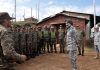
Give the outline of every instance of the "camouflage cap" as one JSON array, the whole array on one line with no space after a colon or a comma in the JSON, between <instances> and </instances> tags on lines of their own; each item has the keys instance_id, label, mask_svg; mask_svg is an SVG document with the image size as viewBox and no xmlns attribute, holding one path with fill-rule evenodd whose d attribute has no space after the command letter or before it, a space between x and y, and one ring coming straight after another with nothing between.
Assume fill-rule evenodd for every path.
<instances>
[{"instance_id":1,"label":"camouflage cap","mask_svg":"<svg viewBox=\"0 0 100 70\"><path fill-rule=\"evenodd\" d=\"M8 13L6 12L0 12L0 20L6 19L10 19L10 20L15 18L10 17Z\"/></svg>"}]
</instances>

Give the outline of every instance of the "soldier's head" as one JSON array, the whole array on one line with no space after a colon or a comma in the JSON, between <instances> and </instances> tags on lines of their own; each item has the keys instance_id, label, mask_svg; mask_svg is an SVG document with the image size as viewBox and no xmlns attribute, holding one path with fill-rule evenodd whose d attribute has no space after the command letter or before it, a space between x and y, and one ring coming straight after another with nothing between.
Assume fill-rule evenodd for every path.
<instances>
[{"instance_id":1,"label":"soldier's head","mask_svg":"<svg viewBox=\"0 0 100 70\"><path fill-rule=\"evenodd\" d=\"M36 26L32 27L32 30L35 31L36 30Z\"/></svg>"},{"instance_id":2,"label":"soldier's head","mask_svg":"<svg viewBox=\"0 0 100 70\"><path fill-rule=\"evenodd\" d=\"M7 12L3 12L1 13L0 14L0 24L1 24L6 27L9 28L7 27L11 27L11 21L10 20L14 18L10 17L8 13Z\"/></svg>"},{"instance_id":3,"label":"soldier's head","mask_svg":"<svg viewBox=\"0 0 100 70\"><path fill-rule=\"evenodd\" d=\"M17 32L20 32L20 27L17 27Z\"/></svg>"},{"instance_id":4,"label":"soldier's head","mask_svg":"<svg viewBox=\"0 0 100 70\"><path fill-rule=\"evenodd\" d=\"M43 30L48 30L48 28L45 24L43 27Z\"/></svg>"},{"instance_id":5,"label":"soldier's head","mask_svg":"<svg viewBox=\"0 0 100 70\"><path fill-rule=\"evenodd\" d=\"M55 29L54 26L51 26L50 29L51 30L53 31Z\"/></svg>"},{"instance_id":6,"label":"soldier's head","mask_svg":"<svg viewBox=\"0 0 100 70\"><path fill-rule=\"evenodd\" d=\"M43 29L39 26L38 29L39 30Z\"/></svg>"},{"instance_id":7,"label":"soldier's head","mask_svg":"<svg viewBox=\"0 0 100 70\"><path fill-rule=\"evenodd\" d=\"M70 20L65 20L66 26L67 29L71 27L72 25L73 27L73 22Z\"/></svg>"},{"instance_id":8,"label":"soldier's head","mask_svg":"<svg viewBox=\"0 0 100 70\"><path fill-rule=\"evenodd\" d=\"M31 33L33 30L33 28L31 26L29 30Z\"/></svg>"},{"instance_id":9,"label":"soldier's head","mask_svg":"<svg viewBox=\"0 0 100 70\"><path fill-rule=\"evenodd\" d=\"M14 32L17 32L17 28L15 26L14 28Z\"/></svg>"},{"instance_id":10,"label":"soldier's head","mask_svg":"<svg viewBox=\"0 0 100 70\"><path fill-rule=\"evenodd\" d=\"M61 24L59 27L59 29L62 29L63 28Z\"/></svg>"},{"instance_id":11,"label":"soldier's head","mask_svg":"<svg viewBox=\"0 0 100 70\"><path fill-rule=\"evenodd\" d=\"M80 29L79 25L76 25L76 29Z\"/></svg>"},{"instance_id":12,"label":"soldier's head","mask_svg":"<svg viewBox=\"0 0 100 70\"><path fill-rule=\"evenodd\" d=\"M97 33L99 30L99 26L95 26L94 28Z\"/></svg>"},{"instance_id":13,"label":"soldier's head","mask_svg":"<svg viewBox=\"0 0 100 70\"><path fill-rule=\"evenodd\" d=\"M25 27L22 27L21 30L21 32L25 32L26 28L25 30Z\"/></svg>"}]
</instances>

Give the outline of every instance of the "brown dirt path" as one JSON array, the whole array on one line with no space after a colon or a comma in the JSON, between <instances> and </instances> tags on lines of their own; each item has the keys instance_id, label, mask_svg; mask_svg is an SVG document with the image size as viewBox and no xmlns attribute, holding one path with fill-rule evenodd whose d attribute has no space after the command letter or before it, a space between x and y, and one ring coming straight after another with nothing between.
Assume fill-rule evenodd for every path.
<instances>
[{"instance_id":1,"label":"brown dirt path","mask_svg":"<svg viewBox=\"0 0 100 70\"><path fill-rule=\"evenodd\" d=\"M69 54L52 53L54 54L50 53L46 53L48 54L44 54L36 57L25 62L21 64L16 65L16 70L71 70L70 58L69 60L68 55ZM77 59L78 64L77 62L78 68L78 70L100 70L100 59L94 59L95 55L95 51L92 49L87 49L86 47L85 51L86 49L85 56L78 56L78 61Z\"/></svg>"}]
</instances>

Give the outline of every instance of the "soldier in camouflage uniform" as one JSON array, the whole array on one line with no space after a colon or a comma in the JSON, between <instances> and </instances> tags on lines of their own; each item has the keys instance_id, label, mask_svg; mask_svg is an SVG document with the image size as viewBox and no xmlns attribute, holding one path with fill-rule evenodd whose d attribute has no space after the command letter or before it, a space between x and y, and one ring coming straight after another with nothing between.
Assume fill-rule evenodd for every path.
<instances>
[{"instance_id":1,"label":"soldier in camouflage uniform","mask_svg":"<svg viewBox=\"0 0 100 70\"><path fill-rule=\"evenodd\" d=\"M28 42L29 50L30 52L29 53L30 57L32 57L33 51L33 28L29 28L29 29Z\"/></svg>"},{"instance_id":2,"label":"soldier in camouflage uniform","mask_svg":"<svg viewBox=\"0 0 100 70\"><path fill-rule=\"evenodd\" d=\"M31 28L32 40L32 45L31 52L31 56L32 58L38 55L39 55L38 50L38 46L37 48L38 44L37 45L38 41L38 33L36 29L36 27L32 28Z\"/></svg>"},{"instance_id":3,"label":"soldier in camouflage uniform","mask_svg":"<svg viewBox=\"0 0 100 70\"><path fill-rule=\"evenodd\" d=\"M78 47L78 53L79 51L78 55L80 55L84 56L84 38L85 34L83 30L80 29L78 25L77 26L77 34L79 46Z\"/></svg>"},{"instance_id":4,"label":"soldier in camouflage uniform","mask_svg":"<svg viewBox=\"0 0 100 70\"><path fill-rule=\"evenodd\" d=\"M21 40L20 38L20 42L21 48L20 46L22 53L22 54L26 55L26 31L25 33L26 30L24 26L21 30L20 34L21 36L20 35Z\"/></svg>"},{"instance_id":5,"label":"soldier in camouflage uniform","mask_svg":"<svg viewBox=\"0 0 100 70\"><path fill-rule=\"evenodd\" d=\"M17 28L15 28L11 31L12 33L12 38L14 42L14 48L17 53L20 53L19 48L20 48L19 45L18 41L20 40L18 38L19 34L17 32Z\"/></svg>"},{"instance_id":6,"label":"soldier in camouflage uniform","mask_svg":"<svg viewBox=\"0 0 100 70\"><path fill-rule=\"evenodd\" d=\"M20 28L17 27L15 31L14 32L14 43L16 44L14 44L16 52L20 53L21 54L20 41Z\"/></svg>"},{"instance_id":7,"label":"soldier in camouflage uniform","mask_svg":"<svg viewBox=\"0 0 100 70\"><path fill-rule=\"evenodd\" d=\"M38 33L36 29L36 27L34 27L32 33L32 41L33 53L32 52L33 56L31 57L34 57L38 55L39 55L37 48L38 46Z\"/></svg>"},{"instance_id":8,"label":"soldier in camouflage uniform","mask_svg":"<svg viewBox=\"0 0 100 70\"><path fill-rule=\"evenodd\" d=\"M44 45L42 46L47 47L47 52L50 53L50 32L48 27L46 26L45 25L43 32Z\"/></svg>"},{"instance_id":9,"label":"soldier in camouflage uniform","mask_svg":"<svg viewBox=\"0 0 100 70\"><path fill-rule=\"evenodd\" d=\"M29 28L30 27L26 28L26 54L28 58L29 60L30 58L30 48L29 35Z\"/></svg>"},{"instance_id":10,"label":"soldier in camouflage uniform","mask_svg":"<svg viewBox=\"0 0 100 70\"><path fill-rule=\"evenodd\" d=\"M53 47L55 51L55 53L57 53L56 44L56 32L54 27L52 26L51 25L50 32L50 41L51 43L50 50L51 48L50 52L52 53L53 51Z\"/></svg>"},{"instance_id":11,"label":"soldier in camouflage uniform","mask_svg":"<svg viewBox=\"0 0 100 70\"><path fill-rule=\"evenodd\" d=\"M71 20L67 20L65 21L67 30L66 37L66 41L67 51L69 55L70 60L71 58L72 70L77 70L76 59L77 61L77 48L78 42L77 37L76 33L77 35L76 30L73 26L73 22Z\"/></svg>"},{"instance_id":12,"label":"soldier in camouflage uniform","mask_svg":"<svg viewBox=\"0 0 100 70\"><path fill-rule=\"evenodd\" d=\"M11 66L8 65L13 63L9 62L13 60L14 61L21 61L21 62L26 60L26 56L25 55L21 55L17 53L13 47L14 47L14 43L12 38L11 31L10 32L7 28L11 26L11 21L9 20L13 19L9 16L9 14L5 12L1 12L3 13L0 13L0 41L1 39L0 43L1 47L0 45L0 70L11 70L12 69Z\"/></svg>"},{"instance_id":13,"label":"soldier in camouflage uniform","mask_svg":"<svg viewBox=\"0 0 100 70\"><path fill-rule=\"evenodd\" d=\"M45 47L43 45L44 41L43 43L43 32L41 27L38 27L38 38L37 36L38 40L38 48L37 48L39 53L42 53L42 50L45 54Z\"/></svg>"},{"instance_id":14,"label":"soldier in camouflage uniform","mask_svg":"<svg viewBox=\"0 0 100 70\"><path fill-rule=\"evenodd\" d=\"M100 35L99 26L96 27L95 25L95 29L94 38L94 46L96 53L96 57L94 58L99 59L100 53Z\"/></svg>"},{"instance_id":15,"label":"soldier in camouflage uniform","mask_svg":"<svg viewBox=\"0 0 100 70\"><path fill-rule=\"evenodd\" d=\"M64 53L65 52L64 48L65 48L64 44L65 46L64 42L65 32L63 28L62 29L62 25L60 25L59 28L58 32L59 32L58 38L59 37L60 49L60 53Z\"/></svg>"}]
</instances>

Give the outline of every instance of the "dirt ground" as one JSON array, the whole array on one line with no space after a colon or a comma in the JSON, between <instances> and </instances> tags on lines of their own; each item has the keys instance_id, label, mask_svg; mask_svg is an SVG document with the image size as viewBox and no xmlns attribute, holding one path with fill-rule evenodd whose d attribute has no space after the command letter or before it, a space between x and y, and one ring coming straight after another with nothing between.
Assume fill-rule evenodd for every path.
<instances>
[{"instance_id":1,"label":"dirt ground","mask_svg":"<svg viewBox=\"0 0 100 70\"><path fill-rule=\"evenodd\" d=\"M36 57L29 60L21 64L17 64L16 66L16 70L71 70L70 58L69 60L68 55L69 54L64 53L66 54L61 53L63 54L57 53L46 53L48 54L43 54L39 56L36 56ZM100 59L96 59L94 58L95 56L95 51L92 49L85 48L85 56L78 56L77 64L78 68L78 70L100 70Z\"/></svg>"}]
</instances>

